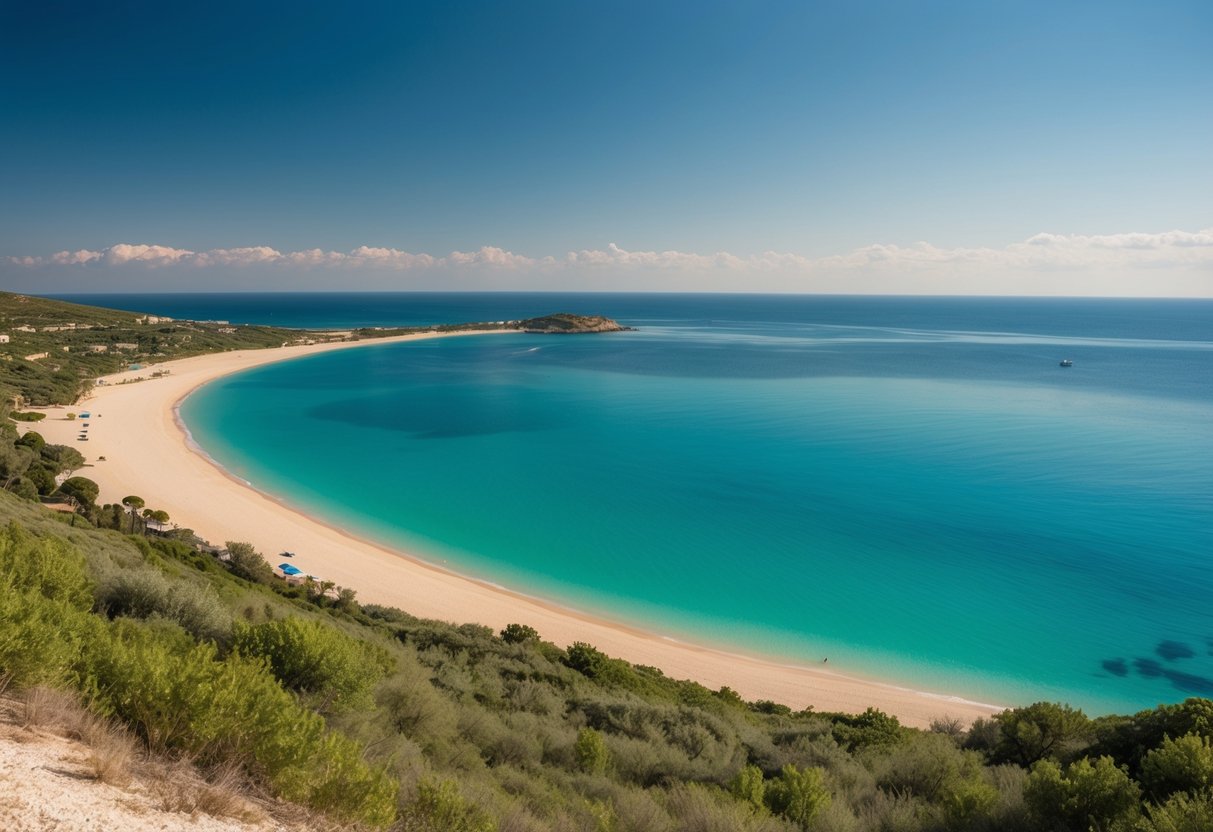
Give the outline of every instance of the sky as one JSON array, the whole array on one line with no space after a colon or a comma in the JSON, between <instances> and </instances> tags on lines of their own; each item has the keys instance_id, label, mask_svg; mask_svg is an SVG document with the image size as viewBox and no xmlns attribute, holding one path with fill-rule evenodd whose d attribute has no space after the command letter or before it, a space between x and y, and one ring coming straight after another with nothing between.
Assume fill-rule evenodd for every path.
<instances>
[{"instance_id":1,"label":"sky","mask_svg":"<svg viewBox=\"0 0 1213 832\"><path fill-rule=\"evenodd\" d=\"M1213 4L1205 0L998 2L714 2L309 2L107 3L0 0L0 289L31 292L310 290L619 290L1213 297Z\"/></svg>"}]
</instances>

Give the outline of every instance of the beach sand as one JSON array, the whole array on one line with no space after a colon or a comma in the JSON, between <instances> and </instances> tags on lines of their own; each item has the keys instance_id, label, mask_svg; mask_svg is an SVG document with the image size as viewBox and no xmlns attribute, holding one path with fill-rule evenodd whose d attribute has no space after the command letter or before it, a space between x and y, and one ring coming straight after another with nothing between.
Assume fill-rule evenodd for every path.
<instances>
[{"instance_id":1,"label":"beach sand","mask_svg":"<svg viewBox=\"0 0 1213 832\"><path fill-rule=\"evenodd\" d=\"M748 700L767 699L799 709L808 706L824 711L859 712L871 706L896 715L906 724L925 728L935 718L954 717L967 722L1003 708L851 676L837 656L826 666L796 666L677 641L621 623L604 620L461 575L363 539L293 509L226 473L194 446L176 416L177 405L195 388L215 378L261 365L325 351L442 336L427 334L371 341L334 343L221 353L178 360L110 376L86 400L71 407L46 408L47 419L21 428L37 430L50 442L68 445L82 451L90 465L76 473L100 484L100 502L118 503L126 495L140 495L150 508L167 510L172 521L219 545L228 540L251 542L276 565L283 550L298 553L294 563L306 572L357 591L359 601L398 607L413 615L459 623L475 622L499 629L510 623L530 624L547 640L565 646L579 640L634 663L658 667L671 677L693 679L712 689L727 685ZM89 411L88 443L76 441L82 422L66 420L66 413ZM149 378L157 369L170 371L160 378Z\"/></svg>"}]
</instances>

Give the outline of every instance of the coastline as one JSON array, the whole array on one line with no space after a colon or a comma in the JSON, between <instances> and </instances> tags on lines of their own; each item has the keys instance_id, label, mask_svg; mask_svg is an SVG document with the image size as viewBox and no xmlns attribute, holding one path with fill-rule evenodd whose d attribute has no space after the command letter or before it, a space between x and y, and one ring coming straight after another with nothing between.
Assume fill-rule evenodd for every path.
<instances>
[{"instance_id":1,"label":"coastline","mask_svg":"<svg viewBox=\"0 0 1213 832\"><path fill-rule=\"evenodd\" d=\"M497 629L515 621L535 627L544 639L564 646L581 640L628 661L659 667L670 677L693 679L713 689L726 685L748 699L770 699L799 709L810 705L818 710L856 712L872 706L898 716L905 724L923 727L945 715L968 721L1000 711L999 707L815 667L801 666L673 639L637 627L591 615L446 569L405 552L389 548L317 519L254 487L219 466L193 441L177 410L191 392L217 378L266 364L331 350L477 333L427 333L372 340L209 354L110 376L81 405L45 409L48 419L30 426L51 441L86 451L91 465L77 472L99 483L102 502L119 502L127 494L140 494L151 507L165 509L176 523L212 541L248 540L271 559L282 550L301 552L300 566L357 592L361 601L399 607L414 615L460 623L475 622ZM74 442L80 423L65 420L65 413L91 410L89 445ZM160 379L145 379L153 370L171 371ZM140 377L147 380L132 384L118 383Z\"/></svg>"}]
</instances>

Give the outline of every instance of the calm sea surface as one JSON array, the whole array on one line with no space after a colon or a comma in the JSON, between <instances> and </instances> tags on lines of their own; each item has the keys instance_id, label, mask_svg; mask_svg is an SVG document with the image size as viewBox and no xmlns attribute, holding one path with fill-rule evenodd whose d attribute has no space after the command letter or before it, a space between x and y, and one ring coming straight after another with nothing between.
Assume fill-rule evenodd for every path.
<instances>
[{"instance_id":1,"label":"calm sea surface","mask_svg":"<svg viewBox=\"0 0 1213 832\"><path fill-rule=\"evenodd\" d=\"M215 382L189 398L182 412L197 441L227 468L260 488L349 528L507 586L684 638L715 643L891 679L908 686L1001 703L1062 699L1099 713L1213 694L1213 301L1175 301L625 295L395 294L387 295L95 295L68 299L187 318L319 327L496 320L561 311L604 313L640 329L602 337L486 336L373 347L291 361Z\"/></svg>"}]
</instances>

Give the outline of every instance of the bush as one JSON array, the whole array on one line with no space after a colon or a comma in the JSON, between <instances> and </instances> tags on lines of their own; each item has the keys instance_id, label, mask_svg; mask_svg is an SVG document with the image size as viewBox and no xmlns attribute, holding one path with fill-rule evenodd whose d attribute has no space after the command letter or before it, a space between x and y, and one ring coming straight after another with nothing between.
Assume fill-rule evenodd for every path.
<instances>
[{"instance_id":1,"label":"bush","mask_svg":"<svg viewBox=\"0 0 1213 832\"><path fill-rule=\"evenodd\" d=\"M152 568L123 571L110 577L98 590L98 604L113 617L124 615L141 618L158 615L175 622L199 640L225 641L230 635L232 624L231 617L212 588L170 579Z\"/></svg>"},{"instance_id":2,"label":"bush","mask_svg":"<svg viewBox=\"0 0 1213 832\"><path fill-rule=\"evenodd\" d=\"M437 832L496 832L496 823L483 810L463 798L456 783L448 780L436 781L424 781L419 784L416 798L408 805L406 812L414 823L407 828Z\"/></svg>"},{"instance_id":3,"label":"bush","mask_svg":"<svg viewBox=\"0 0 1213 832\"><path fill-rule=\"evenodd\" d=\"M509 624L501 631L500 636L502 640L509 644L519 644L539 642L539 632L534 628L526 625L516 624Z\"/></svg>"},{"instance_id":4,"label":"bush","mask_svg":"<svg viewBox=\"0 0 1213 832\"><path fill-rule=\"evenodd\" d=\"M91 582L87 576L84 557L63 539L35 537L19 524L11 522L0 533L0 578L9 592L33 592L47 599L62 601L80 610L88 610L92 604Z\"/></svg>"},{"instance_id":5,"label":"bush","mask_svg":"<svg viewBox=\"0 0 1213 832\"><path fill-rule=\"evenodd\" d=\"M359 747L344 737L326 733L322 717L301 707L258 661L235 655L219 662L214 644L203 644L182 650L175 642L153 631L119 622L111 636L94 645L86 659L95 703L104 711L125 720L154 750L187 753L203 764L234 763L273 786L278 795L342 817L377 825L389 824L394 817L396 785L381 772L370 769L362 760Z\"/></svg>"},{"instance_id":6,"label":"bush","mask_svg":"<svg viewBox=\"0 0 1213 832\"><path fill-rule=\"evenodd\" d=\"M779 776L766 785L765 802L772 811L805 828L817 814L829 805L831 796L824 783L823 771L818 768L799 769L790 764L783 768Z\"/></svg>"},{"instance_id":7,"label":"bush","mask_svg":"<svg viewBox=\"0 0 1213 832\"><path fill-rule=\"evenodd\" d=\"M95 619L64 600L48 598L36 592L12 590L0 579L0 693L12 683L21 688L39 684L60 685L72 682L74 664L89 642Z\"/></svg>"},{"instance_id":8,"label":"bush","mask_svg":"<svg viewBox=\"0 0 1213 832\"><path fill-rule=\"evenodd\" d=\"M729 784L729 791L736 798L757 808L765 807L765 782L763 772L758 766L748 765L741 769Z\"/></svg>"},{"instance_id":9,"label":"bush","mask_svg":"<svg viewBox=\"0 0 1213 832\"><path fill-rule=\"evenodd\" d=\"M586 774L599 775L605 773L608 761L608 751L602 734L591 728L582 728L579 732L575 743L574 750L579 770Z\"/></svg>"},{"instance_id":10,"label":"bush","mask_svg":"<svg viewBox=\"0 0 1213 832\"><path fill-rule=\"evenodd\" d=\"M1213 749L1208 738L1190 734L1175 740L1166 738L1160 747L1146 754L1142 761L1141 780L1155 797L1164 798L1177 792L1195 792L1213 786Z\"/></svg>"},{"instance_id":11,"label":"bush","mask_svg":"<svg viewBox=\"0 0 1213 832\"><path fill-rule=\"evenodd\" d=\"M226 541L225 546L230 556L228 565L233 574L250 581L266 585L272 585L276 577L272 568L251 544L244 542Z\"/></svg>"},{"instance_id":12,"label":"bush","mask_svg":"<svg viewBox=\"0 0 1213 832\"><path fill-rule=\"evenodd\" d=\"M373 649L367 644L344 635L331 626L298 617L290 617L253 626L241 623L235 627L232 649L244 655L263 658L276 678L287 688L308 696L320 711L341 710L369 703L370 691L389 669L390 660L385 651Z\"/></svg>"},{"instance_id":13,"label":"bush","mask_svg":"<svg viewBox=\"0 0 1213 832\"><path fill-rule=\"evenodd\" d=\"M1063 828L1077 832L1111 830L1115 824L1130 821L1139 813L1140 789L1110 757L1100 757L1094 763L1086 757L1068 766L1064 771L1054 760L1042 759L1033 769L1025 784L1023 798L1043 830L1061 824Z\"/></svg>"},{"instance_id":14,"label":"bush","mask_svg":"<svg viewBox=\"0 0 1213 832\"><path fill-rule=\"evenodd\" d=\"M1213 791L1205 791L1194 795L1178 793L1169 798L1165 804L1146 806L1146 818L1135 827L1135 832L1207 832L1213 828Z\"/></svg>"},{"instance_id":15,"label":"bush","mask_svg":"<svg viewBox=\"0 0 1213 832\"><path fill-rule=\"evenodd\" d=\"M376 697L395 730L425 745L432 744L435 740L447 738L454 733L456 721L456 709L454 704L440 694L420 668L411 673L405 672L398 673L381 686Z\"/></svg>"},{"instance_id":16,"label":"bush","mask_svg":"<svg viewBox=\"0 0 1213 832\"><path fill-rule=\"evenodd\" d=\"M1043 758L1065 759L1091 732L1091 724L1083 712L1061 704L1040 702L1026 707L1007 710L993 717L1000 727L999 739L993 753L994 762L1012 762L1027 768Z\"/></svg>"},{"instance_id":17,"label":"bush","mask_svg":"<svg viewBox=\"0 0 1213 832\"><path fill-rule=\"evenodd\" d=\"M857 715L841 715L833 717L833 735L839 745L851 750L875 746L888 746L900 742L906 735L897 718L870 707L864 713Z\"/></svg>"}]
</instances>

